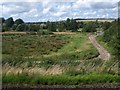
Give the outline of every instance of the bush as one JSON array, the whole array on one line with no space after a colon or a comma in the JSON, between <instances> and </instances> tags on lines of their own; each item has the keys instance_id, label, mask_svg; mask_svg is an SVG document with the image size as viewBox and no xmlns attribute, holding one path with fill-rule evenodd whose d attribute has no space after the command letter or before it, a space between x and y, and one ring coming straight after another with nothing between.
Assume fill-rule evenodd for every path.
<instances>
[{"instance_id":1,"label":"bush","mask_svg":"<svg viewBox=\"0 0 120 90\"><path fill-rule=\"evenodd\" d=\"M41 30L37 32L37 35L41 36L39 35L45 35L54 34L50 31L46 30Z\"/></svg>"}]
</instances>

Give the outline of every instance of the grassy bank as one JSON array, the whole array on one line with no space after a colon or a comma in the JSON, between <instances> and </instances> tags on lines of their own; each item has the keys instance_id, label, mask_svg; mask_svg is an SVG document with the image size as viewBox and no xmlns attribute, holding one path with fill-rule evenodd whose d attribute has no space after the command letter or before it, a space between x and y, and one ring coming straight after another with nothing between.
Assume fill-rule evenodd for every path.
<instances>
[{"instance_id":1,"label":"grassy bank","mask_svg":"<svg viewBox=\"0 0 120 90\"><path fill-rule=\"evenodd\" d=\"M29 76L28 74L24 73L22 74L15 75L11 74L7 75L3 75L3 84L27 84L38 85L36 84L43 85L73 85L88 84L92 84L107 83L119 83L120 80L120 76L117 75L105 74L106 73L102 74L93 73L89 74L83 74L72 76L66 74L60 75L52 75L54 76L50 75L49 76L47 75L48 76L38 75L33 75Z\"/></svg>"}]
</instances>

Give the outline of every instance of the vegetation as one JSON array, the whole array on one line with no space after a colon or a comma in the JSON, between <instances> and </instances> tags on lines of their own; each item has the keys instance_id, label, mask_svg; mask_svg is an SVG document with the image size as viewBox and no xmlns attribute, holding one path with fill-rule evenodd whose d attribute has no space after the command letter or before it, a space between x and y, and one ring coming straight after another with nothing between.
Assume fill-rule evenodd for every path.
<instances>
[{"instance_id":1,"label":"vegetation","mask_svg":"<svg viewBox=\"0 0 120 90\"><path fill-rule=\"evenodd\" d=\"M68 19L64 21L50 22L51 21L46 22L32 23L26 23L21 19L17 19L14 21L13 22L13 18L11 17L5 20L4 18L0 18L2 21L3 28L2 32L9 31L23 31L27 32L26 31L30 32L30 31L34 32L38 32L44 30L53 31L51 32L61 31L59 32L64 31L70 31L75 32L79 30L77 29L83 28L83 31L86 32L95 32L97 27L98 27L99 23L98 25L98 22L94 23L92 22L88 23L78 22L77 23L75 19L71 19L67 18ZM107 28L107 24L104 25L106 25L105 28ZM102 26L102 23L101 24Z\"/></svg>"},{"instance_id":2,"label":"vegetation","mask_svg":"<svg viewBox=\"0 0 120 90\"><path fill-rule=\"evenodd\" d=\"M61 75L47 76L37 75L33 75L29 76L28 74L24 73L23 74L13 75L15 74L3 75L3 83L6 84L24 84L39 85L37 84L42 85L57 85L55 84L60 85L73 85L88 84L92 84L107 83L118 83L120 79L120 76L116 75L104 74L98 74L94 73L88 74L83 74L85 75L82 74L74 76L64 75L65 74Z\"/></svg>"},{"instance_id":3,"label":"vegetation","mask_svg":"<svg viewBox=\"0 0 120 90\"><path fill-rule=\"evenodd\" d=\"M96 24L93 22L89 22L91 23L87 23L85 26L84 28L83 26L83 31L86 32L96 32L97 31L96 28Z\"/></svg>"},{"instance_id":4,"label":"vegetation","mask_svg":"<svg viewBox=\"0 0 120 90\"><path fill-rule=\"evenodd\" d=\"M104 34L103 35L98 37L98 39L103 46L108 49L109 52L111 52L111 54L115 56L117 58L118 58L120 53L119 54L120 47L119 38L120 40L119 32L119 28L118 30L119 25L118 21L114 21L116 22L112 22L111 26L105 30Z\"/></svg>"},{"instance_id":5,"label":"vegetation","mask_svg":"<svg viewBox=\"0 0 120 90\"><path fill-rule=\"evenodd\" d=\"M18 31L27 32L24 34L2 34L2 54L3 78L3 84L29 84L36 85L34 84L49 85L77 85L84 84L107 83L118 83L120 79L118 70L118 63L119 63L116 59L119 54L118 49L119 51L119 44L118 39L119 41L118 31L118 25L117 21L111 23L103 22L105 23L99 22L77 22L73 19L68 19L64 21L50 22L51 21L46 22L32 23L25 23L22 19L18 19L14 21L13 21L12 17L6 20L2 17L3 32L8 31ZM102 60L98 58L99 54L95 47L93 46L88 38L89 34L96 32L97 34L97 31L101 31L105 33L97 38L102 45L110 51L114 57L107 61ZM61 34L58 32L63 32L63 31L67 33L67 30L73 34L68 33L69 34Z\"/></svg>"},{"instance_id":6,"label":"vegetation","mask_svg":"<svg viewBox=\"0 0 120 90\"><path fill-rule=\"evenodd\" d=\"M58 61L63 60L63 61L65 60L69 62L69 61L78 60L87 60L95 58L99 55L97 51L92 45L93 44L87 44L89 45L83 46L84 43L84 45L90 41L86 38L88 37L83 35L85 34L69 35L47 35L43 36L35 35L16 35L12 34L10 35L4 34L3 37L3 45L2 43L3 48L2 52L3 56L3 66L5 62L11 65L17 65L18 62L19 64L19 59L21 63L23 61L24 61L23 63L29 60L29 56L33 57L33 61L36 60L51 60L52 58L52 61L56 62L56 60ZM21 61L19 58L21 57ZM84 48L85 47L85 49L81 49ZM15 61L16 63L16 64L14 63Z\"/></svg>"},{"instance_id":7,"label":"vegetation","mask_svg":"<svg viewBox=\"0 0 120 90\"><path fill-rule=\"evenodd\" d=\"M78 27L77 29L77 24L75 20L73 19L69 19L68 17L67 21L55 22L51 22L49 21L45 23L40 23L36 24L30 23L23 23L25 22L21 19L17 19L14 21L13 22L13 18L11 17L5 20L4 18L0 18L2 20L3 28L2 32L9 31L36 31L34 32L41 31L43 29L48 29L46 30L54 32L58 31L62 31L66 30L71 31L69 30L73 31L77 31Z\"/></svg>"}]
</instances>

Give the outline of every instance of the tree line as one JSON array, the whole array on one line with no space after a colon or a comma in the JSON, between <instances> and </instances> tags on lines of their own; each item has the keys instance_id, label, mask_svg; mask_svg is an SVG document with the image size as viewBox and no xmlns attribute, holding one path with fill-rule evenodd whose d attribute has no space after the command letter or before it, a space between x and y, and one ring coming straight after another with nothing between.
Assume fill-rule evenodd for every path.
<instances>
[{"instance_id":1,"label":"tree line","mask_svg":"<svg viewBox=\"0 0 120 90\"><path fill-rule=\"evenodd\" d=\"M26 23L21 19L16 19L15 22L11 16L10 18L9 18L5 20L4 18L0 18L2 22L2 32L9 31L38 31L44 29L46 29L50 31L55 31L53 32L58 31L65 31L66 30L77 31L78 27L77 29L77 24L75 20L73 19L67 19L67 21L56 22L52 22L48 21L43 23Z\"/></svg>"},{"instance_id":2,"label":"tree line","mask_svg":"<svg viewBox=\"0 0 120 90\"><path fill-rule=\"evenodd\" d=\"M76 20L74 19L67 18L66 20L62 21L57 21L53 22L49 21L45 22L33 22L33 23L31 22L27 23L25 22L21 19L16 19L15 22L11 16L10 18L9 18L5 20L4 18L0 18L0 19L2 22L2 32L9 31L33 31L37 32L39 31L46 30L54 32L70 31L75 32L79 31L79 29L82 29L83 32L96 32L97 30L97 28L101 28L106 29L110 27L111 23L107 22L97 22L97 19L96 22L76 22Z\"/></svg>"}]
</instances>

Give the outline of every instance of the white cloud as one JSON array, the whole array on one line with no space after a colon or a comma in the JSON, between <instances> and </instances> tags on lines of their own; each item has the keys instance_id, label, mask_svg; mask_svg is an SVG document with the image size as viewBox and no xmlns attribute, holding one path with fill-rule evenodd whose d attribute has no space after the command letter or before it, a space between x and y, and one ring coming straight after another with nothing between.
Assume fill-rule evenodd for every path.
<instances>
[{"instance_id":1,"label":"white cloud","mask_svg":"<svg viewBox=\"0 0 120 90\"><path fill-rule=\"evenodd\" d=\"M36 14L33 16L37 17L40 15Z\"/></svg>"},{"instance_id":2,"label":"white cloud","mask_svg":"<svg viewBox=\"0 0 120 90\"><path fill-rule=\"evenodd\" d=\"M50 8L51 7L48 7L43 9L43 14L47 14L49 12Z\"/></svg>"},{"instance_id":3,"label":"white cloud","mask_svg":"<svg viewBox=\"0 0 120 90\"><path fill-rule=\"evenodd\" d=\"M116 8L112 8L112 11L117 11L118 13L118 7L114 7Z\"/></svg>"},{"instance_id":4,"label":"white cloud","mask_svg":"<svg viewBox=\"0 0 120 90\"><path fill-rule=\"evenodd\" d=\"M53 1L56 2L71 2L75 1L84 2L118 2L120 0L45 0L46 3L46 1L53 2ZM0 0L2 2L43 2L43 0Z\"/></svg>"},{"instance_id":5,"label":"white cloud","mask_svg":"<svg viewBox=\"0 0 120 90\"><path fill-rule=\"evenodd\" d=\"M0 17L2 17L3 9L2 5L0 5Z\"/></svg>"},{"instance_id":6,"label":"white cloud","mask_svg":"<svg viewBox=\"0 0 120 90\"><path fill-rule=\"evenodd\" d=\"M119 2L119 0L78 0L76 1L83 2Z\"/></svg>"},{"instance_id":7,"label":"white cloud","mask_svg":"<svg viewBox=\"0 0 120 90\"><path fill-rule=\"evenodd\" d=\"M72 8L69 4L68 6L66 5L62 5L58 7L59 9L59 11L64 12L70 10Z\"/></svg>"},{"instance_id":8,"label":"white cloud","mask_svg":"<svg viewBox=\"0 0 120 90\"><path fill-rule=\"evenodd\" d=\"M73 8L77 9L82 8L90 8L91 7L89 2L81 2L80 0L76 2L73 6Z\"/></svg>"},{"instance_id":9,"label":"white cloud","mask_svg":"<svg viewBox=\"0 0 120 90\"><path fill-rule=\"evenodd\" d=\"M37 9L34 8L28 12L26 12L20 15L23 17L28 16L26 17L34 18L40 16L40 15L37 10Z\"/></svg>"},{"instance_id":10,"label":"white cloud","mask_svg":"<svg viewBox=\"0 0 120 90\"><path fill-rule=\"evenodd\" d=\"M33 9L29 11L28 14L33 14L38 13L37 10L38 9Z\"/></svg>"},{"instance_id":11,"label":"white cloud","mask_svg":"<svg viewBox=\"0 0 120 90\"><path fill-rule=\"evenodd\" d=\"M25 5L22 3L5 3L2 5L3 9L3 15L10 14L14 14L28 12L31 8L26 2L26 5Z\"/></svg>"},{"instance_id":12,"label":"white cloud","mask_svg":"<svg viewBox=\"0 0 120 90\"><path fill-rule=\"evenodd\" d=\"M57 17L61 16L67 12L56 12L58 13L54 13L53 16L57 16Z\"/></svg>"},{"instance_id":13,"label":"white cloud","mask_svg":"<svg viewBox=\"0 0 120 90\"><path fill-rule=\"evenodd\" d=\"M15 19L17 18L21 18L25 20L26 21L37 21L56 20L65 19L69 17L70 18L85 18L94 17L92 18L99 17L116 17L117 15L117 4L114 2L89 2L78 0L77 0L74 2L56 2L48 0L44 0L43 2L36 3L34 3L40 0L35 0L35 2L33 0L29 0L29 2L25 2L13 3L3 3L3 15L6 19L7 18L11 16ZM0 12L2 12L2 7L0 7Z\"/></svg>"}]
</instances>

